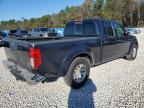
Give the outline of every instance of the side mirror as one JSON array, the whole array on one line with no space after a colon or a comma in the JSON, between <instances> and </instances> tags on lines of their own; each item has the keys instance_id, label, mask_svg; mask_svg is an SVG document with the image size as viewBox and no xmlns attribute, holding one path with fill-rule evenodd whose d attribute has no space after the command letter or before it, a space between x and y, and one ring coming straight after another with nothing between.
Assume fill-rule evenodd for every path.
<instances>
[{"instance_id":1,"label":"side mirror","mask_svg":"<svg viewBox=\"0 0 144 108\"><path fill-rule=\"evenodd\" d=\"M125 31L124 35L127 36L129 36L131 34L127 31Z\"/></svg>"}]
</instances>

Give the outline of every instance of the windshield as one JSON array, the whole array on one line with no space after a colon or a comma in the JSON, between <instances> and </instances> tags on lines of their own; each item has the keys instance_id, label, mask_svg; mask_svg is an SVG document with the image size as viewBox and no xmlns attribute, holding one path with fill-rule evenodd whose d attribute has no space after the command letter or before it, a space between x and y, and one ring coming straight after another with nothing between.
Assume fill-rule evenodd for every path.
<instances>
[{"instance_id":1,"label":"windshield","mask_svg":"<svg viewBox=\"0 0 144 108\"><path fill-rule=\"evenodd\" d=\"M43 32L48 32L50 30L47 28L41 28L39 29Z\"/></svg>"}]
</instances>

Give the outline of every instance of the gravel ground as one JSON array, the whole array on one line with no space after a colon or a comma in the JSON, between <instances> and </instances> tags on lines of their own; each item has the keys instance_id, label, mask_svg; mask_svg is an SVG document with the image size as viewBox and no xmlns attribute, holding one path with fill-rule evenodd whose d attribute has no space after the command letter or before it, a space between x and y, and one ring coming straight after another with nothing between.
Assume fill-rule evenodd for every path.
<instances>
[{"instance_id":1,"label":"gravel ground","mask_svg":"<svg viewBox=\"0 0 144 108\"><path fill-rule=\"evenodd\" d=\"M144 29L141 34L137 35L137 37L139 44L139 48L138 55L135 61L129 61L122 59L115 60L111 62L92 68L89 82L82 88L78 90L74 90L70 88L64 83L63 78L58 79L58 81L54 82L41 84L41 83L38 84L34 86L27 85L26 83L20 81L16 81L15 77L10 74L2 65L2 59L6 59L5 54L2 48L0 50L0 108L23 108L27 107L36 108L66 108L64 107L73 108L91 108L95 107L106 108L144 108L144 47Z\"/></svg>"}]
</instances>

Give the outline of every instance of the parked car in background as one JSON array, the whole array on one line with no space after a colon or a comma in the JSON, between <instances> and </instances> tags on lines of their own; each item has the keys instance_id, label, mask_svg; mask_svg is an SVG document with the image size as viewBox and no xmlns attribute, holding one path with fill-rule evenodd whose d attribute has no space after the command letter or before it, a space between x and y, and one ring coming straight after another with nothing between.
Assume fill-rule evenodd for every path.
<instances>
[{"instance_id":1,"label":"parked car in background","mask_svg":"<svg viewBox=\"0 0 144 108\"><path fill-rule=\"evenodd\" d=\"M64 35L64 28L53 28L58 35L56 36L60 37L63 37Z\"/></svg>"},{"instance_id":2,"label":"parked car in background","mask_svg":"<svg viewBox=\"0 0 144 108\"><path fill-rule=\"evenodd\" d=\"M33 31L29 32L29 36L33 36L40 37L38 36L48 37L49 28L43 27L37 27L33 29L31 30Z\"/></svg>"},{"instance_id":3,"label":"parked car in background","mask_svg":"<svg viewBox=\"0 0 144 108\"><path fill-rule=\"evenodd\" d=\"M0 31L0 47L2 43L2 39L8 37L9 35L9 31L5 30L4 31Z\"/></svg>"},{"instance_id":4,"label":"parked car in background","mask_svg":"<svg viewBox=\"0 0 144 108\"><path fill-rule=\"evenodd\" d=\"M0 43L2 40L2 32L0 30Z\"/></svg>"},{"instance_id":5,"label":"parked car in background","mask_svg":"<svg viewBox=\"0 0 144 108\"><path fill-rule=\"evenodd\" d=\"M8 37L10 32L10 30L2 30L2 34L3 38L6 37Z\"/></svg>"},{"instance_id":6,"label":"parked car in background","mask_svg":"<svg viewBox=\"0 0 144 108\"><path fill-rule=\"evenodd\" d=\"M9 36L15 36L15 33L16 35L17 30L10 30L9 32Z\"/></svg>"},{"instance_id":7,"label":"parked car in background","mask_svg":"<svg viewBox=\"0 0 144 108\"><path fill-rule=\"evenodd\" d=\"M15 34L15 36L19 37L23 37L28 36L28 31L26 30L22 30L18 29Z\"/></svg>"},{"instance_id":8,"label":"parked car in background","mask_svg":"<svg viewBox=\"0 0 144 108\"><path fill-rule=\"evenodd\" d=\"M125 29L128 33L132 35L133 34L139 34L141 31L139 29L133 28L125 28Z\"/></svg>"},{"instance_id":9,"label":"parked car in background","mask_svg":"<svg viewBox=\"0 0 144 108\"><path fill-rule=\"evenodd\" d=\"M134 28L137 30L137 34L141 33L141 30L137 28Z\"/></svg>"},{"instance_id":10,"label":"parked car in background","mask_svg":"<svg viewBox=\"0 0 144 108\"><path fill-rule=\"evenodd\" d=\"M50 28L48 34L48 36L52 36L63 37L64 35L64 28Z\"/></svg>"},{"instance_id":11,"label":"parked car in background","mask_svg":"<svg viewBox=\"0 0 144 108\"><path fill-rule=\"evenodd\" d=\"M59 34L57 33L55 29L51 28L52 29L49 29L48 33L48 37L54 37L52 36L58 37Z\"/></svg>"}]
</instances>

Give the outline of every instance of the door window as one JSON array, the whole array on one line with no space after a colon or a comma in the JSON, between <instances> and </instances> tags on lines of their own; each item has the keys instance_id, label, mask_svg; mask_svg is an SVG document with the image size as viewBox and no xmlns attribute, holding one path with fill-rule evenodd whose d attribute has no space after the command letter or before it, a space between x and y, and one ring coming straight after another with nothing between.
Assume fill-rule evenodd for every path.
<instances>
[{"instance_id":1,"label":"door window","mask_svg":"<svg viewBox=\"0 0 144 108\"><path fill-rule=\"evenodd\" d=\"M114 27L115 35L118 37L123 37L124 35L124 30L121 26L120 24L114 23Z\"/></svg>"},{"instance_id":2,"label":"door window","mask_svg":"<svg viewBox=\"0 0 144 108\"><path fill-rule=\"evenodd\" d=\"M105 36L108 37L115 37L114 34L111 22L104 22L104 31L103 31Z\"/></svg>"},{"instance_id":3,"label":"door window","mask_svg":"<svg viewBox=\"0 0 144 108\"><path fill-rule=\"evenodd\" d=\"M35 32L39 32L39 28L35 28L34 31Z\"/></svg>"},{"instance_id":4,"label":"door window","mask_svg":"<svg viewBox=\"0 0 144 108\"><path fill-rule=\"evenodd\" d=\"M40 29L38 27L36 32L40 32Z\"/></svg>"},{"instance_id":5,"label":"door window","mask_svg":"<svg viewBox=\"0 0 144 108\"><path fill-rule=\"evenodd\" d=\"M32 31L34 32L38 31L36 29L38 28L36 28Z\"/></svg>"}]
</instances>

